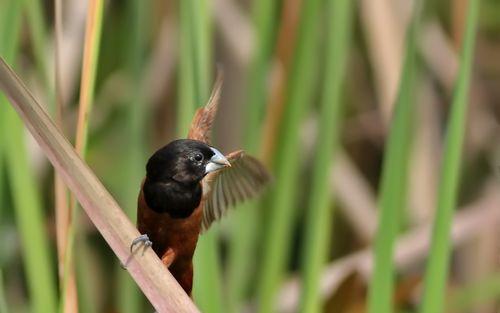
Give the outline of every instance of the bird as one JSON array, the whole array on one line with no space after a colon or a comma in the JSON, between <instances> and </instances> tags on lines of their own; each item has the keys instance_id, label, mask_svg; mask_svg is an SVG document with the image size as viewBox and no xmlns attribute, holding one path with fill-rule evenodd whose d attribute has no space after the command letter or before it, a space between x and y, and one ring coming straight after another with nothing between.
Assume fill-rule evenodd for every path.
<instances>
[{"instance_id":1,"label":"bird","mask_svg":"<svg viewBox=\"0 0 500 313\"><path fill-rule=\"evenodd\" d=\"M142 182L138 198L137 213L137 226L141 236L134 239L131 245L131 251L136 244L141 243L151 247L187 294L191 296L193 277L193 257L199 235L209 229L211 225L225 215L228 209L245 200L257 196L271 180L271 176L264 165L257 159L240 150L224 155L210 144L212 126L214 122L222 86L222 75L218 74L210 97L206 105L195 112L187 138L174 140L158 150L148 159L146 166L146 176Z\"/></svg>"}]
</instances>

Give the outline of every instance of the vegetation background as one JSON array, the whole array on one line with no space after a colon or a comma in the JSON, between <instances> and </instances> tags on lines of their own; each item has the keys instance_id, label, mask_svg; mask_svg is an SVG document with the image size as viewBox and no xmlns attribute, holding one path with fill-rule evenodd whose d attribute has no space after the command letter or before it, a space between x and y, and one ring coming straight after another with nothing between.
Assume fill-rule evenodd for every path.
<instances>
[{"instance_id":1,"label":"vegetation background","mask_svg":"<svg viewBox=\"0 0 500 313\"><path fill-rule=\"evenodd\" d=\"M222 101L216 124L214 145L226 152L241 147L263 160L274 174L274 183L261 198L238 207L200 239L195 258L194 301L203 312L362 312L379 313L402 312L498 312L500 298L499 237L500 211L499 167L500 2L493 0L396 1L392 0L224 0L142 1L64 0L0 0L0 56L10 64L55 120L133 221L135 217L136 199L148 155L172 139L184 136L196 108L207 101L217 68L224 71ZM154 311L60 180L4 96L0 97L0 312L150 312Z\"/></svg>"}]
</instances>

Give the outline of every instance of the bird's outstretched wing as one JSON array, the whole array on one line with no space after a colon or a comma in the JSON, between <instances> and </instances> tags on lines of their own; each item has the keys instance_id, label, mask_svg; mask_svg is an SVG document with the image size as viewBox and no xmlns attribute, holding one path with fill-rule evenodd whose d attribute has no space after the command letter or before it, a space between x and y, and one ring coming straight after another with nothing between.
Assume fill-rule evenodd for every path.
<instances>
[{"instance_id":1,"label":"bird's outstretched wing","mask_svg":"<svg viewBox=\"0 0 500 313\"><path fill-rule=\"evenodd\" d=\"M214 122L220 98L222 83L223 80L221 71L218 71L217 77L210 97L207 103L204 107L199 108L196 112L193 118L190 129L188 133L188 139L198 140L208 144L210 143L211 131L213 122Z\"/></svg>"},{"instance_id":2,"label":"bird's outstretched wing","mask_svg":"<svg viewBox=\"0 0 500 313\"><path fill-rule=\"evenodd\" d=\"M265 187L270 180L270 175L261 162L254 158L245 154L242 150L233 152L226 156L232 166L209 174L203 180L205 196L204 197L202 225L203 231L207 230L214 221L219 219L226 213L228 209L245 200L255 196Z\"/></svg>"}]
</instances>

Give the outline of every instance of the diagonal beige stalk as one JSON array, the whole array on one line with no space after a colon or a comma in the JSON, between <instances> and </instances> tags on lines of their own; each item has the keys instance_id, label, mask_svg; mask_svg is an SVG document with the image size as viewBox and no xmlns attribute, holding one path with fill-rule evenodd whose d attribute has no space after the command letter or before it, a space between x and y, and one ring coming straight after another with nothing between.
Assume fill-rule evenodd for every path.
<instances>
[{"instance_id":1,"label":"diagonal beige stalk","mask_svg":"<svg viewBox=\"0 0 500 313\"><path fill-rule=\"evenodd\" d=\"M20 80L2 58L0 62L0 89L5 93L31 133L66 184L74 194L87 214L114 252L122 262L126 261L130 255L129 246L132 240L140 235L113 198L94 174L78 155L42 107L33 97ZM139 252L129 261L127 269L147 297L158 312L199 312L190 299L163 265L151 249L147 249L144 253Z\"/></svg>"}]
</instances>

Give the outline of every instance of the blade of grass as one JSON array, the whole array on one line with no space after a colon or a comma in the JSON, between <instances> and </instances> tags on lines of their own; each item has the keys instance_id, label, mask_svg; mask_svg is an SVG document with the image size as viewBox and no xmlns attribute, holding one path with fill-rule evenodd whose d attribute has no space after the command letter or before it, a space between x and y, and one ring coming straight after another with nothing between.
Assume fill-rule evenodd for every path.
<instances>
[{"instance_id":1,"label":"blade of grass","mask_svg":"<svg viewBox=\"0 0 500 313\"><path fill-rule=\"evenodd\" d=\"M23 253L29 288L34 310L38 312L46 312L45 309L56 313L56 286L52 270L48 237L45 231L44 218L41 202L33 175L33 171L27 158L28 153L24 141L24 129L21 122L12 109L8 107L3 97L1 105L7 108L3 112L3 123L4 131L10 134L6 137L7 165L9 172L9 178L16 216L17 225L20 231L23 249Z\"/></svg>"},{"instance_id":2,"label":"blade of grass","mask_svg":"<svg viewBox=\"0 0 500 313\"><path fill-rule=\"evenodd\" d=\"M339 134L341 115L341 98L348 52L351 24L351 16L352 0L340 0L333 2L327 2L326 7L328 34L326 46L325 74L323 82L322 101L320 111L320 121L316 152L314 162L313 177L306 218L306 225L302 247L302 263L303 281L300 308L299 312L321 312L322 304L319 289L320 277L328 256L330 245L332 214L330 199L329 171L325 170L331 167L332 159L339 140Z\"/></svg>"},{"instance_id":3,"label":"blade of grass","mask_svg":"<svg viewBox=\"0 0 500 313\"><path fill-rule=\"evenodd\" d=\"M393 312L392 304L393 300L395 267L393 261L394 244L401 224L403 214L401 210L405 207L408 181L407 180L415 112L414 97L416 62L416 46L418 27L420 21L422 1L417 1L414 8L412 21L407 31L407 37L406 48L399 89L389 135L385 149L379 197L379 205L380 209L377 233L375 239L374 248L375 268L370 282L368 307L370 313L388 313Z\"/></svg>"},{"instance_id":4,"label":"blade of grass","mask_svg":"<svg viewBox=\"0 0 500 313\"><path fill-rule=\"evenodd\" d=\"M127 12L127 19L130 26L129 30L130 42L127 50L126 69L133 89L131 102L128 104L126 113L127 123L126 129L128 141L127 142L127 164L123 188L125 190L124 207L126 213L134 222L136 213L136 200L140 182L144 174L142 165L146 163L144 142L146 125L145 118L146 112L145 94L141 77L143 77L143 57L145 45L146 33L146 27L148 19L147 14L150 13L148 9L147 2L141 1L133 1L128 3ZM141 298L134 283L126 273L117 268L120 272L118 280L118 305L120 312L129 313L141 312Z\"/></svg>"},{"instance_id":5,"label":"blade of grass","mask_svg":"<svg viewBox=\"0 0 500 313\"><path fill-rule=\"evenodd\" d=\"M254 2L253 12L256 31L255 39L256 39L255 49L250 67L247 109L247 116L245 128L245 149L251 154L257 155L261 135L257 136L260 132L266 100L266 84L269 71L270 58L274 47L275 27L274 18L278 8L278 1L259 0ZM227 288L229 309L233 312L239 311L237 305L241 303L248 288L251 277L251 273L255 270L252 256L256 255L256 244L259 212L257 203L249 202L239 207L234 211L232 223L233 227L230 239Z\"/></svg>"},{"instance_id":6,"label":"blade of grass","mask_svg":"<svg viewBox=\"0 0 500 313\"><path fill-rule=\"evenodd\" d=\"M197 304L203 312L226 312L224 304L223 306L222 292L221 271L220 266L218 240L218 228L212 228L201 236L199 238L193 261L195 274L194 273L193 292L193 296Z\"/></svg>"},{"instance_id":7,"label":"blade of grass","mask_svg":"<svg viewBox=\"0 0 500 313\"><path fill-rule=\"evenodd\" d=\"M4 162L5 158L4 131L0 131L0 220L4 220L5 213L5 208L7 204L7 201L5 197L4 189L5 187L4 182L6 170ZM3 273L3 265L0 261L0 312L8 313L6 300ZM0 21L4 21L8 18L6 17L7 13L12 14L9 10L9 2L13 1L4 1L0 3ZM3 110L0 106L0 113L3 113ZM5 24L2 24L3 29L5 30ZM0 230L2 226L0 223ZM16 32L14 30L14 35ZM0 49L2 49L0 44Z\"/></svg>"},{"instance_id":8,"label":"blade of grass","mask_svg":"<svg viewBox=\"0 0 500 313\"><path fill-rule=\"evenodd\" d=\"M52 97L52 83L51 76L48 70L45 55L46 57L47 30L46 23L44 20L44 16L41 0L25 0L24 5L26 10L29 30L31 35L31 40L33 44L33 49L37 70L48 95L50 100ZM51 109L48 111L53 111L54 106L51 99L49 105Z\"/></svg>"},{"instance_id":9,"label":"blade of grass","mask_svg":"<svg viewBox=\"0 0 500 313\"><path fill-rule=\"evenodd\" d=\"M467 19L462 49L460 66L454 92L446 135L438 197L438 201L434 224L430 253L425 275L423 296L420 312L425 313L441 312L443 308L444 295L448 272L450 253L450 228L454 210L456 205L459 182L459 176L464 135L471 72L474 50L479 7L479 0L468 0Z\"/></svg>"},{"instance_id":10,"label":"blade of grass","mask_svg":"<svg viewBox=\"0 0 500 313\"><path fill-rule=\"evenodd\" d=\"M8 105L4 96L0 94L0 107L3 132L9 136L4 136L5 155L9 178L9 183L14 203L16 221L20 234L22 242L23 261L26 273L28 286L33 310L39 312L49 311L54 313L56 309L56 289L51 266L49 243L48 237L44 229L44 216L32 169L27 158L27 153L24 138L24 129L21 122L12 109ZM15 58L18 53L20 29L21 5L19 1L9 1L6 16L1 28L2 33L0 45L1 55L14 62Z\"/></svg>"},{"instance_id":11,"label":"blade of grass","mask_svg":"<svg viewBox=\"0 0 500 313\"><path fill-rule=\"evenodd\" d=\"M299 171L299 157L300 145L298 133L301 120L306 112L308 103L310 103L313 84L317 46L317 34L321 1L317 0L303 1L299 26L297 44L294 54L292 66L287 87L286 106L280 132L280 138L275 159L276 177L275 186L270 203L269 219L264 238L262 267L260 271L257 294L259 303L259 312L274 312L274 299L285 268L286 258L289 252L289 244L295 213L294 203L297 192L297 183Z\"/></svg>"},{"instance_id":12,"label":"blade of grass","mask_svg":"<svg viewBox=\"0 0 500 313\"><path fill-rule=\"evenodd\" d=\"M195 94L196 90L195 83L195 68L193 39L192 39L194 31L190 21L190 0L185 1L180 1L179 6L179 20L180 24L179 29L180 33L179 38L180 48L179 59L180 57L179 80L179 97L177 109L177 133L179 137L184 137L188 130L192 118L194 115L197 101Z\"/></svg>"},{"instance_id":13,"label":"blade of grass","mask_svg":"<svg viewBox=\"0 0 500 313\"><path fill-rule=\"evenodd\" d=\"M196 88L195 93L195 105L196 107L204 105L209 95L212 55L211 51L212 47L211 43L212 39L212 30L211 15L210 11L211 5L209 1L204 0L202 1L192 1L189 3L190 7L190 16L192 24L192 28L194 37L191 38L194 49L194 56L195 84Z\"/></svg>"},{"instance_id":14,"label":"blade of grass","mask_svg":"<svg viewBox=\"0 0 500 313\"><path fill-rule=\"evenodd\" d=\"M152 249L147 249L142 253L136 253L131 259L129 248L132 241L139 233L116 202L90 169L77 154L55 125L46 112L36 101L3 59L0 57L0 89L4 91L9 98L12 104L46 155L62 177L69 188L75 195L93 223L121 261L128 264L127 269L158 312L198 312L195 306L173 277L165 268ZM36 269L41 270L38 262ZM45 312L45 307L39 307Z\"/></svg>"},{"instance_id":15,"label":"blade of grass","mask_svg":"<svg viewBox=\"0 0 500 313\"><path fill-rule=\"evenodd\" d=\"M102 311L102 309L99 296L95 293L103 292L96 287L98 286L100 277L96 277L97 267L94 254L99 252L91 251L91 245L88 241L84 232L80 231L81 232L75 232L74 247L73 249L77 287L79 303L79 312L97 312Z\"/></svg>"},{"instance_id":16,"label":"blade of grass","mask_svg":"<svg viewBox=\"0 0 500 313\"><path fill-rule=\"evenodd\" d=\"M178 121L180 136L184 137L187 132L187 128L194 114L194 109L206 102L209 94L209 85L211 74L211 55L212 27L210 19L210 5L208 0L198 1L187 0L180 3L181 31L181 76L181 100L180 105L187 107ZM221 271L219 266L218 233L216 225L199 238L193 261L194 268L193 295L195 301L203 312L224 312L224 307L222 303Z\"/></svg>"},{"instance_id":17,"label":"blade of grass","mask_svg":"<svg viewBox=\"0 0 500 313\"><path fill-rule=\"evenodd\" d=\"M7 308L7 303L5 295L4 281L3 276L3 272L1 266L0 269L0 312L7 313L9 312ZM2 199L1 197L0 200Z\"/></svg>"},{"instance_id":18,"label":"blade of grass","mask_svg":"<svg viewBox=\"0 0 500 313\"><path fill-rule=\"evenodd\" d=\"M263 117L265 110L268 77L270 69L271 58L274 46L274 40L276 36L276 31L275 18L280 4L276 1L259 0L254 2L253 12L256 32L254 37L256 41L252 63L250 67L247 109L247 121L245 137L245 144L249 152L257 154L260 143L260 137L255 135L262 123Z\"/></svg>"},{"instance_id":19,"label":"blade of grass","mask_svg":"<svg viewBox=\"0 0 500 313\"><path fill-rule=\"evenodd\" d=\"M3 132L0 132L0 220L4 220L3 219L6 209L7 203L7 199L6 199L4 190L5 186L4 182L6 170L4 162L5 160L5 149ZM1 108L0 112L3 112Z\"/></svg>"}]
</instances>

